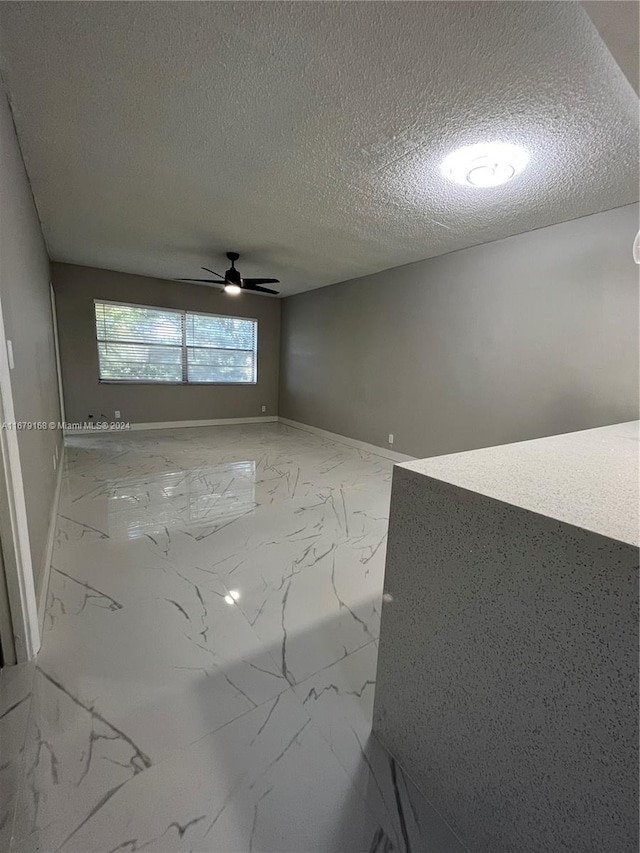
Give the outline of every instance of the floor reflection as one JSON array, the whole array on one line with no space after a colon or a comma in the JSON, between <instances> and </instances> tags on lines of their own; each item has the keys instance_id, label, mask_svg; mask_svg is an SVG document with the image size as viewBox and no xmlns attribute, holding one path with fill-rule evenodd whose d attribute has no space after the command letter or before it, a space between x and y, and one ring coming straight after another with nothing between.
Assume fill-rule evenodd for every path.
<instances>
[{"instance_id":1,"label":"floor reflection","mask_svg":"<svg viewBox=\"0 0 640 853\"><path fill-rule=\"evenodd\" d=\"M132 539L180 526L197 527L242 514L256 505L256 463L252 460L220 464L199 469L165 472L146 477L142 481L139 477L123 478L109 487L107 523L109 535L115 539Z\"/></svg>"}]
</instances>

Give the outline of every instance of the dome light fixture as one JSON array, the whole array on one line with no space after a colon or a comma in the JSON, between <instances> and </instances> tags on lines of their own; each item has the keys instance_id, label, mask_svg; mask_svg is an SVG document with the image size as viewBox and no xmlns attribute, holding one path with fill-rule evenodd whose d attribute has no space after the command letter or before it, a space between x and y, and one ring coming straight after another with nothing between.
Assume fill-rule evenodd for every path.
<instances>
[{"instance_id":1,"label":"dome light fixture","mask_svg":"<svg viewBox=\"0 0 640 853\"><path fill-rule=\"evenodd\" d=\"M448 179L462 185L484 188L494 187L508 182L525 168L529 160L529 153L520 146L510 143L492 142L466 146L458 149L444 159L441 165L442 174Z\"/></svg>"},{"instance_id":2,"label":"dome light fixture","mask_svg":"<svg viewBox=\"0 0 640 853\"><path fill-rule=\"evenodd\" d=\"M237 295L241 293L241 288L238 284L234 283L226 283L224 287L224 293L231 295Z\"/></svg>"}]
</instances>

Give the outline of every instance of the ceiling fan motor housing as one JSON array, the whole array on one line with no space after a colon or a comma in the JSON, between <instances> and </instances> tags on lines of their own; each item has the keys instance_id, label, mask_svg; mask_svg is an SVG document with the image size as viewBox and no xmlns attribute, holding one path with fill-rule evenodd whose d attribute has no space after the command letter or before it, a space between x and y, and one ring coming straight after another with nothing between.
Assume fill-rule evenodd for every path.
<instances>
[{"instance_id":1,"label":"ceiling fan motor housing","mask_svg":"<svg viewBox=\"0 0 640 853\"><path fill-rule=\"evenodd\" d=\"M226 255L231 262L231 266L225 273L225 281L241 285L241 276L239 272L234 266L235 262L239 257L239 253L235 252L227 252Z\"/></svg>"}]
</instances>

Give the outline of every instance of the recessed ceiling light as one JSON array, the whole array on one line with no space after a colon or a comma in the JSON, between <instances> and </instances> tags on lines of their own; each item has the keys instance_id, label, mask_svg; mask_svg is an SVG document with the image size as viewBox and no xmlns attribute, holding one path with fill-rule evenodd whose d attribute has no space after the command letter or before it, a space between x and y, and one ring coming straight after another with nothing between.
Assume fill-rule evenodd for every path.
<instances>
[{"instance_id":1,"label":"recessed ceiling light","mask_svg":"<svg viewBox=\"0 0 640 853\"><path fill-rule=\"evenodd\" d=\"M528 163L529 155L525 149L515 144L492 142L462 147L446 157L441 166L442 172L446 178L460 184L483 188L497 186L510 180L523 170Z\"/></svg>"}]
</instances>

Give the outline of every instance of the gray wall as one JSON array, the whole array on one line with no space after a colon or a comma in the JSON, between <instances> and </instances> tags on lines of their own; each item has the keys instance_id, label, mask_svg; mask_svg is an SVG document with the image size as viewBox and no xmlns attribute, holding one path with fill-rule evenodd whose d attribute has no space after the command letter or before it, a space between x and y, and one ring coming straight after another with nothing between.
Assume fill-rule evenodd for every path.
<instances>
[{"instance_id":1,"label":"gray wall","mask_svg":"<svg viewBox=\"0 0 640 853\"><path fill-rule=\"evenodd\" d=\"M66 421L84 422L91 413L95 420L114 421L114 410L120 410L122 420L138 423L262 416L261 405L267 405L266 415L277 415L280 329L280 300L243 294L237 299L226 297L216 288L158 279L75 265L53 263L52 273L55 292ZM95 298L164 307L248 317L258 319L258 384L245 386L122 384L101 384L98 380L98 361L95 327L94 302Z\"/></svg>"},{"instance_id":2,"label":"gray wall","mask_svg":"<svg viewBox=\"0 0 640 853\"><path fill-rule=\"evenodd\" d=\"M60 417L49 282L50 278L49 260L4 90L0 90L0 198L2 206L0 214L0 289L6 338L12 341L15 367L10 375L16 419L20 421L59 421ZM18 436L36 590L42 577L48 531L56 480L53 464L53 455L56 444L62 444L59 430L48 431L21 431Z\"/></svg>"},{"instance_id":3,"label":"gray wall","mask_svg":"<svg viewBox=\"0 0 640 853\"><path fill-rule=\"evenodd\" d=\"M390 433L395 434L394 450L421 457L510 442L629 420L638 417L638 268L632 260L632 243L638 227L638 204L617 209L283 299L280 411L281 416L385 447Z\"/></svg>"}]
</instances>

